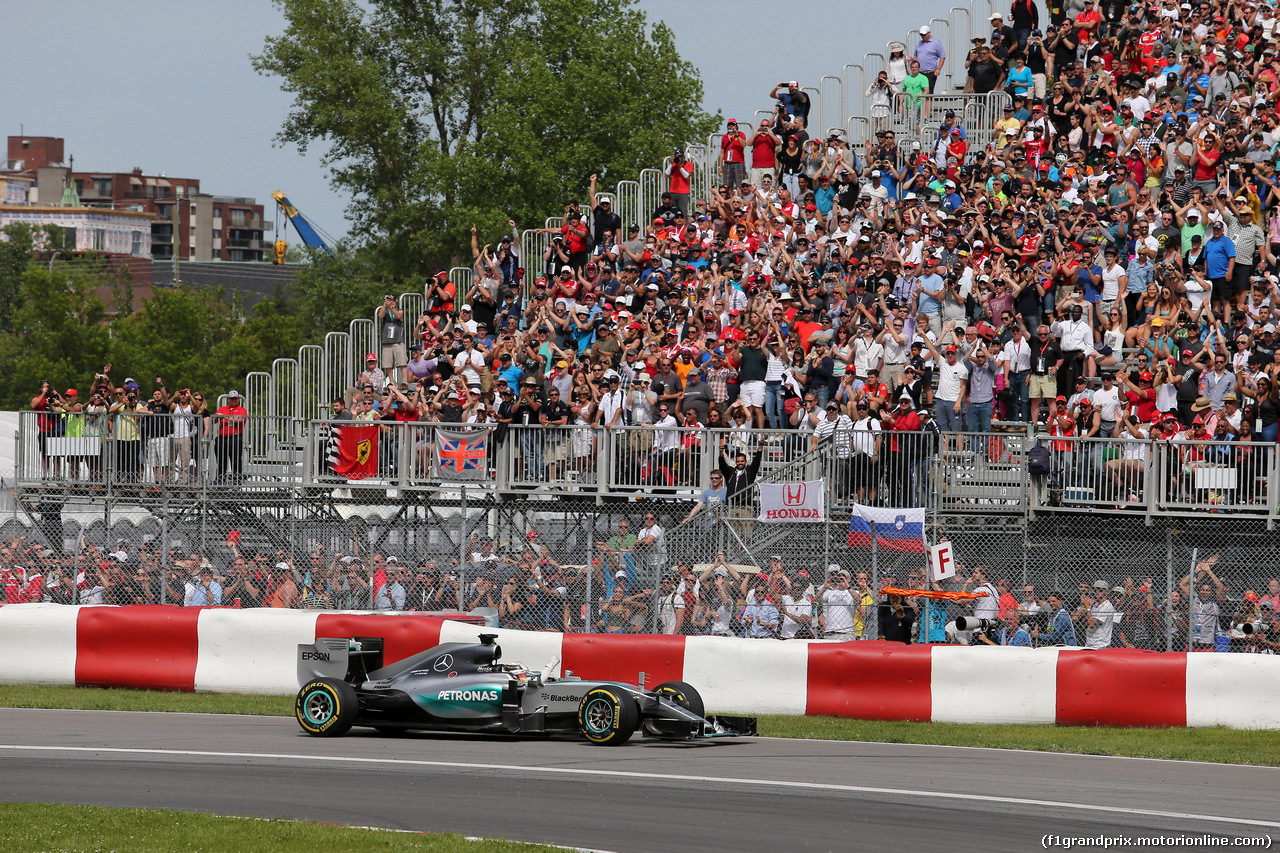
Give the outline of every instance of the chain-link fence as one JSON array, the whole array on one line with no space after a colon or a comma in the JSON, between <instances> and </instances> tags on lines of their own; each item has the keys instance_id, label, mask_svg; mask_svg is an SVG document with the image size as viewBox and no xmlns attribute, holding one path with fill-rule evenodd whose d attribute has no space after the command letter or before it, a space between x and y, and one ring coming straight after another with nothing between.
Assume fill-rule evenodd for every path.
<instances>
[{"instance_id":1,"label":"chain-link fence","mask_svg":"<svg viewBox=\"0 0 1280 853\"><path fill-rule=\"evenodd\" d=\"M0 523L0 558L7 602L134 603L473 612L502 627L578 632L710 634L767 638L910 639L915 642L995 643L1271 653L1279 646L1280 544L1261 519L1220 511L1153 524L1140 517L1058 513L1031 517L1001 508L928 508L924 528L929 543L950 541L958 568L956 578L932 585L926 578L924 554L905 550L897 538L850 541L851 509L837 503L820 524L759 522L754 489L721 503L665 499L531 497L506 501L474 487L448 487L425 499L416 494L374 505L328 493L199 499L175 494L144 505L76 496L21 505L16 515ZM887 586L989 594L973 602L887 597L880 591ZM980 632L955 630L958 616L990 620Z\"/></svg>"}]
</instances>

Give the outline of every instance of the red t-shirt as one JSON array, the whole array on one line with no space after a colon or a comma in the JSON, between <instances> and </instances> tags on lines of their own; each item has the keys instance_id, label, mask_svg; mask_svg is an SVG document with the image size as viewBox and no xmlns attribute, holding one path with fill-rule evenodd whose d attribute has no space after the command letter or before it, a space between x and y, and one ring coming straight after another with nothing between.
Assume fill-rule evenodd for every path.
<instances>
[{"instance_id":1,"label":"red t-shirt","mask_svg":"<svg viewBox=\"0 0 1280 853\"><path fill-rule=\"evenodd\" d=\"M1048 430L1050 437L1063 436L1074 436L1075 424L1068 416L1060 415L1049 420ZM1059 440L1051 441L1052 449L1060 452L1070 450L1070 442Z\"/></svg>"},{"instance_id":2,"label":"red t-shirt","mask_svg":"<svg viewBox=\"0 0 1280 853\"><path fill-rule=\"evenodd\" d=\"M1083 12L1076 17L1075 22L1077 28L1088 25L1089 23L1100 24L1101 20L1101 15L1097 10ZM1086 31L1083 30L1079 33L1080 37L1079 42L1082 44L1089 44L1097 36L1098 28L1096 25L1092 30Z\"/></svg>"},{"instance_id":3,"label":"red t-shirt","mask_svg":"<svg viewBox=\"0 0 1280 853\"><path fill-rule=\"evenodd\" d=\"M672 194L688 194L690 190L690 180L694 171L694 164L689 161L685 161L677 167L674 163L668 167L670 179L669 190Z\"/></svg>"},{"instance_id":4,"label":"red t-shirt","mask_svg":"<svg viewBox=\"0 0 1280 853\"><path fill-rule=\"evenodd\" d=\"M1213 180L1217 180L1216 165L1220 158L1220 153L1212 150L1197 152L1195 170L1195 180L1200 181Z\"/></svg>"},{"instance_id":5,"label":"red t-shirt","mask_svg":"<svg viewBox=\"0 0 1280 853\"><path fill-rule=\"evenodd\" d=\"M1152 421L1156 413L1156 405L1157 391L1152 388L1140 392L1130 391L1126 392L1126 401L1131 405L1136 407L1136 413L1139 421L1146 423Z\"/></svg>"},{"instance_id":6,"label":"red t-shirt","mask_svg":"<svg viewBox=\"0 0 1280 853\"><path fill-rule=\"evenodd\" d=\"M752 143L752 167L757 168L776 168L776 156L775 141L772 136L758 134Z\"/></svg>"},{"instance_id":7,"label":"red t-shirt","mask_svg":"<svg viewBox=\"0 0 1280 853\"><path fill-rule=\"evenodd\" d=\"M563 225L561 230L565 240L567 248L570 254L586 251L587 247L587 228L579 223L568 223Z\"/></svg>"},{"instance_id":8,"label":"red t-shirt","mask_svg":"<svg viewBox=\"0 0 1280 853\"><path fill-rule=\"evenodd\" d=\"M739 132L733 133L727 133L723 135L721 140L722 158L723 162L732 163L745 163L745 134Z\"/></svg>"},{"instance_id":9,"label":"red t-shirt","mask_svg":"<svg viewBox=\"0 0 1280 853\"><path fill-rule=\"evenodd\" d=\"M811 322L800 321L795 323L792 328L799 336L806 353L810 350L809 336L821 329L821 323L809 321Z\"/></svg>"},{"instance_id":10,"label":"red t-shirt","mask_svg":"<svg viewBox=\"0 0 1280 853\"><path fill-rule=\"evenodd\" d=\"M232 406L225 405L218 408L216 414L219 418L219 435L224 436L230 436L239 435L243 433L247 411L242 405Z\"/></svg>"},{"instance_id":11,"label":"red t-shirt","mask_svg":"<svg viewBox=\"0 0 1280 853\"><path fill-rule=\"evenodd\" d=\"M42 433L49 433L56 430L57 417L48 413L50 410L48 399L41 397L33 408L35 410L42 413L37 416L38 430Z\"/></svg>"}]
</instances>

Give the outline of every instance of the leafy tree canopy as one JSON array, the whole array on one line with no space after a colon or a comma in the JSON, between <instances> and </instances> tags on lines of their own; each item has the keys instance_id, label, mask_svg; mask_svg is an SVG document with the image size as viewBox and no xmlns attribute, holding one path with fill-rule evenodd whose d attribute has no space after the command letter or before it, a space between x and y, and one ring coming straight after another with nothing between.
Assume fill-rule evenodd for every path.
<instances>
[{"instance_id":1,"label":"leafy tree canopy","mask_svg":"<svg viewBox=\"0 0 1280 853\"><path fill-rule=\"evenodd\" d=\"M277 76L295 99L277 141L303 149L322 144L333 185L353 195L349 212L358 235L376 246L391 275L421 274L467 254L470 225L501 232L509 218L532 227L570 198L581 198L590 173L630 178L668 153L672 146L708 136L718 121L701 110L702 84L696 69L677 54L669 27L650 23L632 0L276 0L288 21L284 34L267 39L262 53L252 59L259 73Z\"/></svg>"}]
</instances>

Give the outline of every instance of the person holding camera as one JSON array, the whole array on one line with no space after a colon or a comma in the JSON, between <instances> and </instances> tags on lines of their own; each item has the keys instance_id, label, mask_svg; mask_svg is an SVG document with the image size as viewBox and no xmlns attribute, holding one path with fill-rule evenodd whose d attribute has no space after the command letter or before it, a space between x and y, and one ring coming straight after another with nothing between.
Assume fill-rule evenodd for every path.
<instances>
[{"instance_id":1,"label":"person holding camera","mask_svg":"<svg viewBox=\"0 0 1280 853\"><path fill-rule=\"evenodd\" d=\"M425 295L427 307L425 314L430 318L437 320L452 316L455 311L456 287L449 279L447 270L440 269L433 274L432 279L426 284Z\"/></svg>"},{"instance_id":2,"label":"person holding camera","mask_svg":"<svg viewBox=\"0 0 1280 853\"><path fill-rule=\"evenodd\" d=\"M148 415L148 408L139 400L137 383L128 378L122 388L115 389L115 401L108 410L114 417L114 443L116 447L117 478L123 482L136 483L141 480L143 457L142 419Z\"/></svg>"},{"instance_id":3,"label":"person holding camera","mask_svg":"<svg viewBox=\"0 0 1280 853\"><path fill-rule=\"evenodd\" d=\"M881 70L874 81L867 89L865 94L871 101L870 115L873 132L887 130L889 126L893 88L889 81L887 71Z\"/></svg>"},{"instance_id":4,"label":"person holding camera","mask_svg":"<svg viewBox=\"0 0 1280 853\"><path fill-rule=\"evenodd\" d=\"M39 393L31 399L31 408L37 412L38 445L42 463L42 471L45 477L50 475L50 466L47 443L49 438L56 437L59 417L54 413L59 411L64 401L62 396L50 380L41 380Z\"/></svg>"},{"instance_id":5,"label":"person holding camera","mask_svg":"<svg viewBox=\"0 0 1280 853\"><path fill-rule=\"evenodd\" d=\"M690 185L695 169L694 163L686 159L683 148L675 148L671 160L664 168L664 173L669 177L669 185L668 190L671 196L672 202L682 215L688 216L689 205Z\"/></svg>"},{"instance_id":6,"label":"person holding camera","mask_svg":"<svg viewBox=\"0 0 1280 853\"><path fill-rule=\"evenodd\" d=\"M388 375L395 375L396 370L403 367L407 361L405 338L404 310L400 308L396 299L392 294L386 294L381 305L377 308L376 317L380 324L381 359L380 366Z\"/></svg>"}]
</instances>

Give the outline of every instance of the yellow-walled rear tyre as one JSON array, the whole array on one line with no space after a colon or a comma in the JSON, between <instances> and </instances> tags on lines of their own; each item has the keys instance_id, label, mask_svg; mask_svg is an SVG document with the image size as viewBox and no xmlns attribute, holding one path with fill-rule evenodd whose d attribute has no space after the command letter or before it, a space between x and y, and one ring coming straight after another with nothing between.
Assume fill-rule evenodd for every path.
<instances>
[{"instance_id":1,"label":"yellow-walled rear tyre","mask_svg":"<svg viewBox=\"0 0 1280 853\"><path fill-rule=\"evenodd\" d=\"M299 690L295 703L295 716L301 728L310 735L321 737L338 737L349 731L358 716L358 701L354 687L345 681L329 678L319 678L308 683Z\"/></svg>"},{"instance_id":2,"label":"yellow-walled rear tyre","mask_svg":"<svg viewBox=\"0 0 1280 853\"><path fill-rule=\"evenodd\" d=\"M599 686L588 691L581 700L578 714L580 731L583 737L593 744L604 746L613 746L625 743L635 731L639 721L639 710L633 697L622 689L610 686Z\"/></svg>"}]
</instances>

